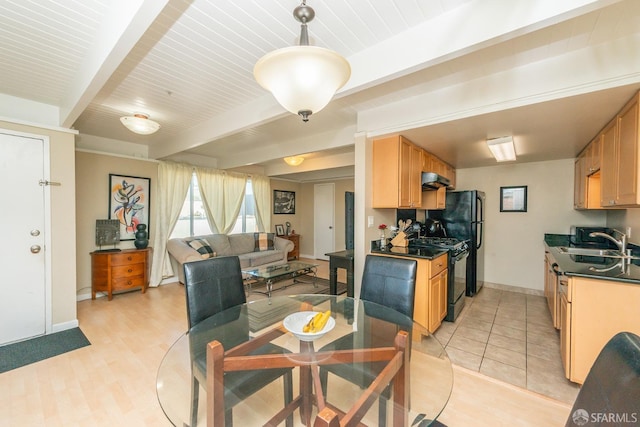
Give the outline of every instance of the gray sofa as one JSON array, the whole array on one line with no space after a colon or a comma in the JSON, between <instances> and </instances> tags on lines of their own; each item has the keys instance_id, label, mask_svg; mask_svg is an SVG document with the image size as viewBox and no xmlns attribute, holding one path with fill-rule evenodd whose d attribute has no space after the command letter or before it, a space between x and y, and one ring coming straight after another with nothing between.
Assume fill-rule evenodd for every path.
<instances>
[{"instance_id":1,"label":"gray sofa","mask_svg":"<svg viewBox=\"0 0 640 427\"><path fill-rule=\"evenodd\" d=\"M178 276L180 283L184 283L184 277L183 264L187 262L202 260L207 258L206 253L213 251L213 256L221 256L238 255L242 269L247 268L282 264L287 262L288 253L294 249L294 245L291 241L269 234L273 239L273 249L256 250L256 244L255 233L227 234L213 234L181 238L170 239L167 244L167 250L169 254L174 272ZM209 247L200 249L201 253L192 246L198 246L194 240L207 243Z\"/></svg>"}]
</instances>

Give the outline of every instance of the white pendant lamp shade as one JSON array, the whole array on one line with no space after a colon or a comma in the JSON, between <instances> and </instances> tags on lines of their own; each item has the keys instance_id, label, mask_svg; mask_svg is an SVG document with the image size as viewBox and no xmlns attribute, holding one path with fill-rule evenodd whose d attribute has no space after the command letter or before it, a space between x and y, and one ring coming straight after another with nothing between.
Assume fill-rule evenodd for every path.
<instances>
[{"instance_id":1,"label":"white pendant lamp shade","mask_svg":"<svg viewBox=\"0 0 640 427\"><path fill-rule=\"evenodd\" d=\"M286 109L294 114L302 114L301 112L315 113L321 110L330 102L336 91L342 87L349 79L351 72L350 64L337 53L328 49L312 46L293 46L270 52L259 60L254 67L254 77L260 85L271 92L279 103Z\"/></svg>"},{"instance_id":2,"label":"white pendant lamp shade","mask_svg":"<svg viewBox=\"0 0 640 427\"><path fill-rule=\"evenodd\" d=\"M303 121L307 122L311 114L316 113L325 107L334 95L350 78L351 68L347 60L336 52L325 48L309 46L309 41L307 24L315 18L315 11L303 0L301 5L294 9L293 15L296 20L301 23L300 45L279 49L265 55L254 65L254 77L260 85L271 92L279 103L289 112L302 116Z\"/></svg>"},{"instance_id":3,"label":"white pendant lamp shade","mask_svg":"<svg viewBox=\"0 0 640 427\"><path fill-rule=\"evenodd\" d=\"M121 116L120 120L124 126L128 128L132 132L143 135L147 135L152 134L159 130L160 124L152 120L150 120L148 114L138 113L133 114L135 115L122 117Z\"/></svg>"}]
</instances>

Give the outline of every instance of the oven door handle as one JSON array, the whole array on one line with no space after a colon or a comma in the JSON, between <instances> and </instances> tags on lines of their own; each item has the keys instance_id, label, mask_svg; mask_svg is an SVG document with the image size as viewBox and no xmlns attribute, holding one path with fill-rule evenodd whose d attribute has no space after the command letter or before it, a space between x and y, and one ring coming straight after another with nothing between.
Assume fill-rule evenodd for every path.
<instances>
[{"instance_id":1,"label":"oven door handle","mask_svg":"<svg viewBox=\"0 0 640 427\"><path fill-rule=\"evenodd\" d=\"M455 263L460 261L467 257L468 257L469 253L470 252L466 251L459 254L454 257L452 257L452 261Z\"/></svg>"}]
</instances>

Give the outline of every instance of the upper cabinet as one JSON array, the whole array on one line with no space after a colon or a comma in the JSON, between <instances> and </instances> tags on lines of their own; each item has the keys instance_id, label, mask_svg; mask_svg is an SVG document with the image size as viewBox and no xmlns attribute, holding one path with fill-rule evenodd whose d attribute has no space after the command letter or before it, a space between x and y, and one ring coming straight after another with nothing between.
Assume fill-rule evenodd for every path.
<instances>
[{"instance_id":1,"label":"upper cabinet","mask_svg":"<svg viewBox=\"0 0 640 427\"><path fill-rule=\"evenodd\" d=\"M399 134L391 137L377 139L373 140L373 167L372 180L373 184L372 207L377 208L440 209L444 209L444 200L445 188L433 193L438 197L431 197L431 191L422 192L422 172L435 172L448 178L452 184L450 188L455 185L455 169L438 158L420 148Z\"/></svg>"},{"instance_id":2,"label":"upper cabinet","mask_svg":"<svg viewBox=\"0 0 640 427\"><path fill-rule=\"evenodd\" d=\"M422 201L421 176L423 163L422 150L414 145L407 139L401 136L394 136L375 140L373 144L373 187L372 208L420 208Z\"/></svg>"},{"instance_id":3,"label":"upper cabinet","mask_svg":"<svg viewBox=\"0 0 640 427\"><path fill-rule=\"evenodd\" d=\"M640 152L639 127L639 98L640 94L636 94L589 145L583 151L576 160L575 175L574 206L577 209L623 208L640 206L640 195L638 191L639 181L638 169L640 162L638 157Z\"/></svg>"}]
</instances>

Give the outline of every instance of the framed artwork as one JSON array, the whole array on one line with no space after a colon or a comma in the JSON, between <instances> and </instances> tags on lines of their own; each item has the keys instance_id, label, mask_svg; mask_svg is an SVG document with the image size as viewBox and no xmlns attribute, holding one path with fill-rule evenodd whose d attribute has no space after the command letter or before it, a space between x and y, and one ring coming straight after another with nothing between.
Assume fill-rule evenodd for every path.
<instances>
[{"instance_id":1,"label":"framed artwork","mask_svg":"<svg viewBox=\"0 0 640 427\"><path fill-rule=\"evenodd\" d=\"M500 187L500 212L527 212L527 186L510 186L508 187Z\"/></svg>"},{"instance_id":2,"label":"framed artwork","mask_svg":"<svg viewBox=\"0 0 640 427\"><path fill-rule=\"evenodd\" d=\"M282 224L277 224L275 225L276 235L279 236L283 236L285 235L284 228Z\"/></svg>"},{"instance_id":3,"label":"framed artwork","mask_svg":"<svg viewBox=\"0 0 640 427\"><path fill-rule=\"evenodd\" d=\"M145 224L149 232L150 206L150 178L127 176L115 174L109 174L109 219L117 219L120 224L120 240L135 240L136 227L140 224Z\"/></svg>"},{"instance_id":4,"label":"framed artwork","mask_svg":"<svg viewBox=\"0 0 640 427\"><path fill-rule=\"evenodd\" d=\"M273 199L274 204L273 209L274 214L295 214L295 192L289 191L278 190L274 190Z\"/></svg>"}]
</instances>

